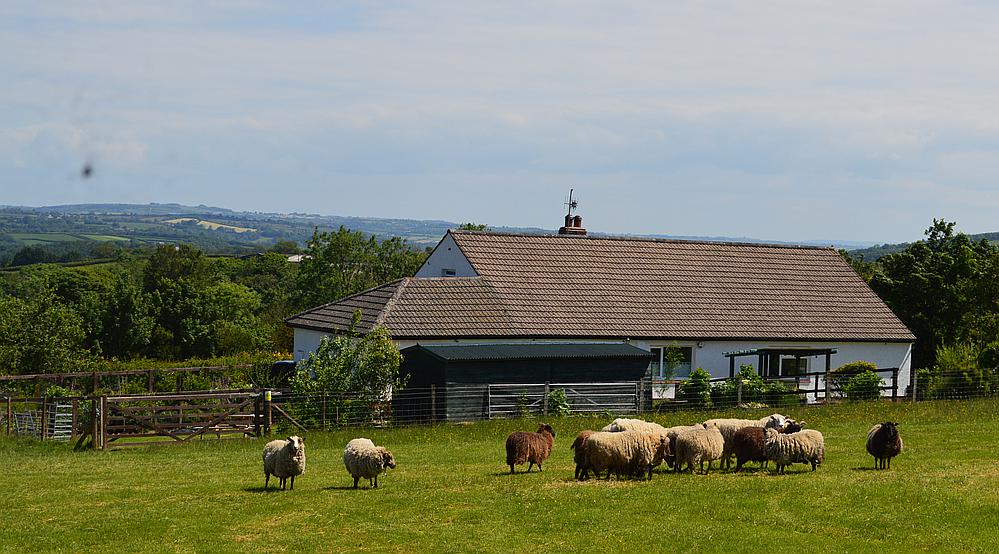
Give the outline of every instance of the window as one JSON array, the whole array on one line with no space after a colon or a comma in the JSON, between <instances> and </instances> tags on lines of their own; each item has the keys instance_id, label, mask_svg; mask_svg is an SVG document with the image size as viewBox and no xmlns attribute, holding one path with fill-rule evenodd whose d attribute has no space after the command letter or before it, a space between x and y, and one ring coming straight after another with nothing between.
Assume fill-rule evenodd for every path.
<instances>
[{"instance_id":1,"label":"window","mask_svg":"<svg viewBox=\"0 0 999 554\"><path fill-rule=\"evenodd\" d=\"M441 276L444 277L452 277L456 276L456 270L451 268L442 268L441 271Z\"/></svg>"},{"instance_id":2,"label":"window","mask_svg":"<svg viewBox=\"0 0 999 554\"><path fill-rule=\"evenodd\" d=\"M661 379L669 376L674 379L684 379L688 377L691 371L692 353L692 347L678 346L657 347L651 348L653 359L650 364L650 374L653 379ZM670 367L671 361L673 365L671 377ZM676 353L671 356L671 349Z\"/></svg>"},{"instance_id":3,"label":"window","mask_svg":"<svg viewBox=\"0 0 999 554\"><path fill-rule=\"evenodd\" d=\"M780 368L779 375L782 377L786 377L798 375L808 372L808 358L799 358L788 356L782 356L780 360Z\"/></svg>"}]
</instances>

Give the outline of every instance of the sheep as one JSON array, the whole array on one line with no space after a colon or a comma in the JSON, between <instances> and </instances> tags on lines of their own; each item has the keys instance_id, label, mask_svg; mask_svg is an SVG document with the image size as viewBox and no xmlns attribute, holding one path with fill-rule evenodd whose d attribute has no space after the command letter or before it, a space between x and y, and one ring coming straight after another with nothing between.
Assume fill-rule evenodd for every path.
<instances>
[{"instance_id":1,"label":"sheep","mask_svg":"<svg viewBox=\"0 0 999 554\"><path fill-rule=\"evenodd\" d=\"M677 471L681 471L685 463L692 474L694 463L700 463L702 473L710 470L711 461L721 459L723 453L725 441L719 429L712 427L688 430L677 435L674 450L676 459L675 463ZM704 470L704 461L708 462L707 471Z\"/></svg>"},{"instance_id":2,"label":"sheep","mask_svg":"<svg viewBox=\"0 0 999 554\"><path fill-rule=\"evenodd\" d=\"M765 429L763 451L766 458L775 462L778 474L784 474L786 466L796 463L810 463L813 471L824 461L825 451L823 434L815 430L806 429L795 433L783 434L772 428Z\"/></svg>"},{"instance_id":3,"label":"sheep","mask_svg":"<svg viewBox=\"0 0 999 554\"><path fill-rule=\"evenodd\" d=\"M649 432L664 432L667 430L662 426L653 422L648 422L640 419L622 418L617 418L600 430L606 432L638 431Z\"/></svg>"},{"instance_id":4,"label":"sheep","mask_svg":"<svg viewBox=\"0 0 999 554\"><path fill-rule=\"evenodd\" d=\"M890 469L891 458L900 454L903 449L903 443L896 427L899 424L891 422L885 422L883 423L874 425L869 431L866 445L866 451L875 458L875 469Z\"/></svg>"},{"instance_id":5,"label":"sheep","mask_svg":"<svg viewBox=\"0 0 999 554\"><path fill-rule=\"evenodd\" d=\"M646 473L650 481L652 477L652 467L663 460L669 445L668 439L663 433L648 433L637 431L624 431L620 432L593 432L586 440L584 450L586 454L586 468L594 470L598 477L601 471L606 470L608 480L612 471L619 476L623 473L630 475L640 473L643 477Z\"/></svg>"},{"instance_id":6,"label":"sheep","mask_svg":"<svg viewBox=\"0 0 999 554\"><path fill-rule=\"evenodd\" d=\"M377 446L368 438L355 438L346 445L343 456L344 464L354 481L353 488L357 490L359 478L367 478L371 487L378 488L378 475L388 468L396 468L396 462L391 452L384 447Z\"/></svg>"},{"instance_id":7,"label":"sheep","mask_svg":"<svg viewBox=\"0 0 999 554\"><path fill-rule=\"evenodd\" d=\"M535 463L539 468L539 472L542 471L542 464L550 455L556 433L549 424L542 423L534 433L526 432L513 432L506 439L506 461L510 469L510 474L514 473L514 466L529 462L528 474Z\"/></svg>"},{"instance_id":8,"label":"sheep","mask_svg":"<svg viewBox=\"0 0 999 554\"><path fill-rule=\"evenodd\" d=\"M666 428L666 434L668 438L669 444L668 452L665 458L668 466L678 471L676 464L676 437L682 432L695 429L702 429L705 427L701 424L693 424L695 425L679 426L675 426Z\"/></svg>"},{"instance_id":9,"label":"sheep","mask_svg":"<svg viewBox=\"0 0 999 554\"><path fill-rule=\"evenodd\" d=\"M748 461L760 462L762 467L767 467L768 461L763 452L764 434L764 427L744 427L735 433L733 440L733 452L737 461L735 471L739 472L744 463ZM793 433L803 429L805 421L798 422L789 419L787 425L780 433Z\"/></svg>"},{"instance_id":10,"label":"sheep","mask_svg":"<svg viewBox=\"0 0 999 554\"><path fill-rule=\"evenodd\" d=\"M264 447L262 457L265 476L265 489L269 486L269 476L273 475L280 479L280 489L285 490L286 482L290 476L290 491L294 488L295 477L304 473L306 462L304 439L297 436L291 436L284 440L275 440L267 443Z\"/></svg>"},{"instance_id":11,"label":"sheep","mask_svg":"<svg viewBox=\"0 0 999 554\"><path fill-rule=\"evenodd\" d=\"M595 432L591 430L583 430L576 437L570 448L574 451L574 461L576 465L575 470L575 479L579 480L588 478L588 471L586 458L587 454L586 449L586 445L588 438Z\"/></svg>"},{"instance_id":12,"label":"sheep","mask_svg":"<svg viewBox=\"0 0 999 554\"><path fill-rule=\"evenodd\" d=\"M778 413L775 413L756 420L750 419L721 418L708 420L703 423L705 427L713 426L719 429L725 440L724 451L722 455L722 459L725 469L730 469L734 435L737 431L745 427L751 427L772 428L781 429L786 425L788 418Z\"/></svg>"}]
</instances>

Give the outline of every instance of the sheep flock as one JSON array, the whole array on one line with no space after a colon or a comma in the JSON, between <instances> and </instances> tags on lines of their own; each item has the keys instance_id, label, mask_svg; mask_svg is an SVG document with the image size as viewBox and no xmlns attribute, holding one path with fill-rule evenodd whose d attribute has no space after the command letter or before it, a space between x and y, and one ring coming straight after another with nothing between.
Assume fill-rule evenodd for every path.
<instances>
[{"instance_id":1,"label":"sheep flock","mask_svg":"<svg viewBox=\"0 0 999 554\"><path fill-rule=\"evenodd\" d=\"M817 430L805 428L805 423L780 414L773 414L759 419L712 419L698 423L669 427L635 418L617 418L599 430L585 430L579 433L570 445L575 466L574 479L583 481L591 478L609 480L612 474L619 478L653 479L653 468L663 465L677 473L683 472L708 474L716 461L718 470L729 469L729 458L736 457L735 473L739 473L747 462L759 463L763 470L773 461L775 474L784 474L792 464L805 464L815 471L825 460L825 437ZM528 464L527 473L537 464L539 473L554 450L556 431L550 424L541 423L534 432L520 431L510 433L505 440L505 463L513 475L517 465ZM360 479L368 479L371 488L378 488L378 475L396 467L396 459L390 451L366 438L356 438L348 442L343 453L343 462L356 490ZM304 438L293 436L285 440L274 440L265 445L263 455L266 490L271 474L280 479L280 488L284 489L288 480L293 491L295 478L305 472ZM890 469L891 459L902 452L902 441L894 422L885 422L872 426L867 437L866 448L878 469Z\"/></svg>"}]
</instances>

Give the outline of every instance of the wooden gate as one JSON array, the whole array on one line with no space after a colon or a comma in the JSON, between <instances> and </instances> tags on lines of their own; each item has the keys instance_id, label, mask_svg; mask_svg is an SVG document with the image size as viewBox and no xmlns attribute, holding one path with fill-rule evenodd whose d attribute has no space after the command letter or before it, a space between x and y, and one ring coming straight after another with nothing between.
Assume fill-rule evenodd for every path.
<instances>
[{"instance_id":1,"label":"wooden gate","mask_svg":"<svg viewBox=\"0 0 999 554\"><path fill-rule=\"evenodd\" d=\"M207 434L219 438L226 436L260 436L264 424L261 406L261 396L258 392L236 391L149 395L124 395L100 397L95 404L96 419L99 423L95 433L100 447L142 445L158 442L178 444L190 441L197 437L205 438Z\"/></svg>"}]
</instances>

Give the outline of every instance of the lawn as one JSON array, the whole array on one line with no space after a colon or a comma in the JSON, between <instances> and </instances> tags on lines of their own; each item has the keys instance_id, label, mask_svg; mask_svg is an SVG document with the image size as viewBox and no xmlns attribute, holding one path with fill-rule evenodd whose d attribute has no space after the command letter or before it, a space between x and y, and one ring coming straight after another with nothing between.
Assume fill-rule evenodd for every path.
<instances>
[{"instance_id":1,"label":"lawn","mask_svg":"<svg viewBox=\"0 0 999 554\"><path fill-rule=\"evenodd\" d=\"M264 439L75 453L64 445L0 439L0 452L9 465L0 507L3 524L0 546L5 551L65 550L164 551L539 551L661 552L668 551L799 552L892 550L999 551L999 400L910 404L867 403L785 411L826 435L827 462L815 473L798 464L785 477L755 470L738 474L712 471L709 475L655 474L652 481L575 482L569 445L577 430L602 426L608 420L573 417L552 420L558 434L554 453L542 473L507 475L502 444L509 431L534 428L536 421L518 420L396 429L369 429L307 434L308 469L290 492L263 491L260 453ZM352 490L341 460L343 445L354 436L367 436L393 450L399 466L380 479L380 489ZM898 422L907 450L887 471L875 471L863 448L869 425L888 419ZM654 419L669 426L720 415L672 413Z\"/></svg>"}]
</instances>

